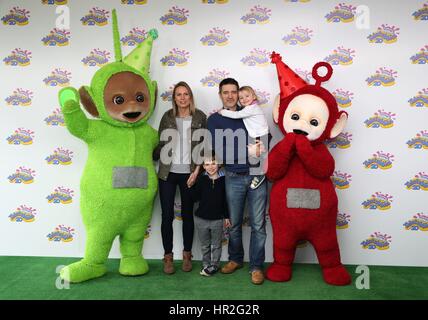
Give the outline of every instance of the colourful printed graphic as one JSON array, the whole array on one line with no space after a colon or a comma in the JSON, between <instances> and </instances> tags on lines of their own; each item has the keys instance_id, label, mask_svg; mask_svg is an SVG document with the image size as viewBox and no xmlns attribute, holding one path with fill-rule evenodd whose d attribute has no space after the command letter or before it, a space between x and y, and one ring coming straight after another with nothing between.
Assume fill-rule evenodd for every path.
<instances>
[{"instance_id":1,"label":"colourful printed graphic","mask_svg":"<svg viewBox=\"0 0 428 320\"><path fill-rule=\"evenodd\" d=\"M271 52L267 51L268 50L254 48L254 49L250 51L250 55L243 58L241 60L242 63L247 66L255 66L264 67L270 64L270 58Z\"/></svg>"},{"instance_id":2,"label":"colourful printed graphic","mask_svg":"<svg viewBox=\"0 0 428 320\"><path fill-rule=\"evenodd\" d=\"M90 10L88 14L87 14L79 20L82 21L82 24L88 26L103 26L107 25L109 16L109 11L107 10L96 7L95 7Z\"/></svg>"},{"instance_id":3,"label":"colourful printed graphic","mask_svg":"<svg viewBox=\"0 0 428 320\"><path fill-rule=\"evenodd\" d=\"M420 172L414 176L415 177L411 179L405 183L406 189L411 190L417 190L428 191L428 174L425 172Z\"/></svg>"},{"instance_id":4,"label":"colourful printed graphic","mask_svg":"<svg viewBox=\"0 0 428 320\"><path fill-rule=\"evenodd\" d=\"M345 189L349 188L352 175L345 173L340 172L342 171L334 171L333 175L331 178L332 181L334 185L337 189Z\"/></svg>"},{"instance_id":5,"label":"colourful printed graphic","mask_svg":"<svg viewBox=\"0 0 428 320\"><path fill-rule=\"evenodd\" d=\"M35 221L35 217L37 214L36 209L32 208L33 207L28 207L25 205L20 205L14 212L8 216L11 222L25 222L29 223Z\"/></svg>"},{"instance_id":6,"label":"colourful printed graphic","mask_svg":"<svg viewBox=\"0 0 428 320\"><path fill-rule=\"evenodd\" d=\"M399 28L395 26L391 26L387 24L383 24L379 27L378 27L376 32L374 32L367 37L368 38L370 43L374 43L378 44L382 43L387 44L395 43L397 41L399 33Z\"/></svg>"},{"instance_id":7,"label":"colourful printed graphic","mask_svg":"<svg viewBox=\"0 0 428 320\"><path fill-rule=\"evenodd\" d=\"M65 123L64 118L62 112L59 108L57 108L46 118L44 120L48 126L65 126Z\"/></svg>"},{"instance_id":8,"label":"colourful printed graphic","mask_svg":"<svg viewBox=\"0 0 428 320\"><path fill-rule=\"evenodd\" d=\"M366 169L379 169L386 170L391 168L392 167L392 163L394 160L394 155L389 153L386 153L382 151L377 151L376 153L372 155L372 157L362 163Z\"/></svg>"},{"instance_id":9,"label":"colourful printed graphic","mask_svg":"<svg viewBox=\"0 0 428 320\"><path fill-rule=\"evenodd\" d=\"M125 46L135 46L141 43L145 40L147 36L147 32L143 29L137 28L133 28L125 37L121 38L122 45Z\"/></svg>"},{"instance_id":10,"label":"colourful printed graphic","mask_svg":"<svg viewBox=\"0 0 428 320\"><path fill-rule=\"evenodd\" d=\"M16 49L12 51L10 55L3 59L6 65L11 66L19 66L24 67L29 65L31 61L31 52L20 48L16 48Z\"/></svg>"},{"instance_id":11,"label":"colourful printed graphic","mask_svg":"<svg viewBox=\"0 0 428 320\"><path fill-rule=\"evenodd\" d=\"M265 7L262 7L258 5L257 5L250 9L250 12L241 17L241 21L246 24L264 24L268 23L271 15L271 10Z\"/></svg>"},{"instance_id":12,"label":"colourful printed graphic","mask_svg":"<svg viewBox=\"0 0 428 320\"><path fill-rule=\"evenodd\" d=\"M73 153L72 151L58 147L52 154L45 158L48 164L53 165L69 165L72 163Z\"/></svg>"},{"instance_id":13,"label":"colourful printed graphic","mask_svg":"<svg viewBox=\"0 0 428 320\"><path fill-rule=\"evenodd\" d=\"M49 203L58 204L68 204L72 203L74 192L72 189L65 188L61 186L56 188L53 193L52 193L46 197Z\"/></svg>"},{"instance_id":14,"label":"colourful printed graphic","mask_svg":"<svg viewBox=\"0 0 428 320\"><path fill-rule=\"evenodd\" d=\"M339 3L338 5L334 7L334 10L327 14L325 17L327 19L327 23L328 22L340 23L338 22L348 23L354 21L356 13L356 9L357 8L352 5L347 5L344 3Z\"/></svg>"},{"instance_id":15,"label":"colourful printed graphic","mask_svg":"<svg viewBox=\"0 0 428 320\"><path fill-rule=\"evenodd\" d=\"M387 210L391 208L391 205L393 201L393 196L388 194L384 194L380 192L375 192L375 194L371 196L372 197L366 200L362 203L364 209L375 210L377 209L382 210Z\"/></svg>"},{"instance_id":16,"label":"colourful printed graphic","mask_svg":"<svg viewBox=\"0 0 428 320\"><path fill-rule=\"evenodd\" d=\"M338 213L336 221L336 229L347 229L349 226L350 218L351 216L345 213Z\"/></svg>"},{"instance_id":17,"label":"colourful printed graphic","mask_svg":"<svg viewBox=\"0 0 428 320\"><path fill-rule=\"evenodd\" d=\"M147 4L147 0L121 0L122 5L123 4L130 5L140 5Z\"/></svg>"},{"instance_id":18,"label":"colourful printed graphic","mask_svg":"<svg viewBox=\"0 0 428 320\"><path fill-rule=\"evenodd\" d=\"M63 5L67 4L68 0L42 0L42 4L47 5Z\"/></svg>"},{"instance_id":19,"label":"colourful printed graphic","mask_svg":"<svg viewBox=\"0 0 428 320\"><path fill-rule=\"evenodd\" d=\"M337 148L342 149L346 149L350 147L351 145L352 138L352 134L351 134L347 132L341 132L336 138L327 140L325 143L329 148L333 148L333 149Z\"/></svg>"},{"instance_id":20,"label":"colourful printed graphic","mask_svg":"<svg viewBox=\"0 0 428 320\"><path fill-rule=\"evenodd\" d=\"M350 107L352 104L353 95L355 95L352 92L343 90L344 89L337 89L331 94L334 96L339 107L344 108Z\"/></svg>"},{"instance_id":21,"label":"colourful printed graphic","mask_svg":"<svg viewBox=\"0 0 428 320\"><path fill-rule=\"evenodd\" d=\"M54 29L50 31L49 35L46 36L41 40L45 46L65 46L69 45L70 36L70 32L67 30L54 28Z\"/></svg>"},{"instance_id":22,"label":"colourful printed graphic","mask_svg":"<svg viewBox=\"0 0 428 320\"><path fill-rule=\"evenodd\" d=\"M47 78L43 79L43 80L47 86L49 86L56 87L54 86L66 87L70 85L71 76L71 72L58 68L51 72L51 73Z\"/></svg>"},{"instance_id":23,"label":"colourful printed graphic","mask_svg":"<svg viewBox=\"0 0 428 320\"><path fill-rule=\"evenodd\" d=\"M16 169L15 173L9 176L8 179L10 183L17 184L30 184L34 182L35 173L37 173L35 171L29 168L23 167L18 167L20 168Z\"/></svg>"},{"instance_id":24,"label":"colourful printed graphic","mask_svg":"<svg viewBox=\"0 0 428 320\"><path fill-rule=\"evenodd\" d=\"M148 239L150 237L151 231L151 225L149 224L145 232L144 239Z\"/></svg>"},{"instance_id":25,"label":"colourful printed graphic","mask_svg":"<svg viewBox=\"0 0 428 320\"><path fill-rule=\"evenodd\" d=\"M81 60L85 66L96 66L100 67L108 63L110 58L110 52L103 50L98 49L95 49L91 50L90 54Z\"/></svg>"},{"instance_id":26,"label":"colourful printed graphic","mask_svg":"<svg viewBox=\"0 0 428 320\"><path fill-rule=\"evenodd\" d=\"M179 201L175 201L174 204L174 209L175 219L181 221L182 221L181 210L181 202Z\"/></svg>"},{"instance_id":27,"label":"colourful printed graphic","mask_svg":"<svg viewBox=\"0 0 428 320\"><path fill-rule=\"evenodd\" d=\"M375 112L373 116L368 119L364 122L367 128L389 128L393 127L394 123L394 120L396 120L396 114L391 112L387 112L382 109Z\"/></svg>"},{"instance_id":28,"label":"colourful printed graphic","mask_svg":"<svg viewBox=\"0 0 428 320\"><path fill-rule=\"evenodd\" d=\"M182 25L187 24L189 15L189 10L188 10L184 8L180 8L176 6L174 6L163 16L160 19L164 25Z\"/></svg>"},{"instance_id":29,"label":"colourful printed graphic","mask_svg":"<svg viewBox=\"0 0 428 320\"><path fill-rule=\"evenodd\" d=\"M293 45L300 45L304 46L309 44L311 39L313 35L313 31L311 29L298 26L291 30L293 31L282 38L282 40L286 43L284 44Z\"/></svg>"},{"instance_id":30,"label":"colourful printed graphic","mask_svg":"<svg viewBox=\"0 0 428 320\"><path fill-rule=\"evenodd\" d=\"M405 230L416 231L428 231L428 215L421 213L417 213L417 214L413 216L414 217L403 224L405 228Z\"/></svg>"},{"instance_id":31,"label":"colourful printed graphic","mask_svg":"<svg viewBox=\"0 0 428 320\"><path fill-rule=\"evenodd\" d=\"M413 13L412 16L413 16L415 20L423 21L427 21L428 19L428 3L425 3L422 8L421 8Z\"/></svg>"},{"instance_id":32,"label":"colourful printed graphic","mask_svg":"<svg viewBox=\"0 0 428 320\"><path fill-rule=\"evenodd\" d=\"M187 65L189 57L190 57L189 52L175 48L170 51L168 55L164 57L160 60L163 66L174 66L181 67Z\"/></svg>"},{"instance_id":33,"label":"colourful printed graphic","mask_svg":"<svg viewBox=\"0 0 428 320\"><path fill-rule=\"evenodd\" d=\"M306 3L312 0L284 0L285 2L296 3Z\"/></svg>"},{"instance_id":34,"label":"colourful printed graphic","mask_svg":"<svg viewBox=\"0 0 428 320\"><path fill-rule=\"evenodd\" d=\"M376 250L374 249L381 250L388 250L390 247L391 239L392 237L386 234L383 234L379 232L375 232L374 234L370 235L370 237L362 242L361 243L363 249Z\"/></svg>"},{"instance_id":35,"label":"colourful printed graphic","mask_svg":"<svg viewBox=\"0 0 428 320\"><path fill-rule=\"evenodd\" d=\"M215 28L209 30L209 33L200 39L203 45L208 46L224 46L228 44L228 43L230 32L225 29Z\"/></svg>"},{"instance_id":36,"label":"colourful printed graphic","mask_svg":"<svg viewBox=\"0 0 428 320\"><path fill-rule=\"evenodd\" d=\"M382 86L386 87L395 85L395 80L397 77L397 72L391 69L387 69L382 67L376 71L376 73L366 79L368 86Z\"/></svg>"},{"instance_id":37,"label":"colourful printed graphic","mask_svg":"<svg viewBox=\"0 0 428 320\"><path fill-rule=\"evenodd\" d=\"M228 0L202 0L202 3L207 4L224 4L228 2Z\"/></svg>"},{"instance_id":38,"label":"colourful printed graphic","mask_svg":"<svg viewBox=\"0 0 428 320\"><path fill-rule=\"evenodd\" d=\"M328 56L323 60L333 65L342 65L347 66L345 65L350 65L353 63L353 59L355 56L355 51L352 49L346 49L343 47L338 47L337 49L333 50L333 53Z\"/></svg>"},{"instance_id":39,"label":"colourful printed graphic","mask_svg":"<svg viewBox=\"0 0 428 320\"><path fill-rule=\"evenodd\" d=\"M229 241L230 235L229 233L230 229L228 228L224 228L223 231L222 242L222 246L227 246Z\"/></svg>"},{"instance_id":40,"label":"colourful printed graphic","mask_svg":"<svg viewBox=\"0 0 428 320\"><path fill-rule=\"evenodd\" d=\"M208 76L200 80L204 87L206 86L209 87L217 87L221 81L222 80L228 77L230 73L229 72L216 69L212 69L214 70L210 71Z\"/></svg>"},{"instance_id":41,"label":"colourful printed graphic","mask_svg":"<svg viewBox=\"0 0 428 320\"><path fill-rule=\"evenodd\" d=\"M10 25L23 26L28 24L29 23L30 11L27 10L23 8L17 7L13 7L9 12L9 13L2 17L1 22L2 20L4 25Z\"/></svg>"},{"instance_id":42,"label":"colourful printed graphic","mask_svg":"<svg viewBox=\"0 0 428 320\"><path fill-rule=\"evenodd\" d=\"M427 64L428 60L428 45L425 45L424 47L420 49L421 50L411 57L410 58L413 64Z\"/></svg>"},{"instance_id":43,"label":"colourful printed graphic","mask_svg":"<svg viewBox=\"0 0 428 320\"><path fill-rule=\"evenodd\" d=\"M162 100L166 102L172 102L172 95L175 84L171 86L170 86L168 90L162 93L161 96Z\"/></svg>"},{"instance_id":44,"label":"colourful printed graphic","mask_svg":"<svg viewBox=\"0 0 428 320\"><path fill-rule=\"evenodd\" d=\"M270 93L256 89L253 91L255 91L257 98L258 104L259 106L263 106L269 103L270 99Z\"/></svg>"},{"instance_id":45,"label":"colourful printed graphic","mask_svg":"<svg viewBox=\"0 0 428 320\"><path fill-rule=\"evenodd\" d=\"M428 107L428 88L425 88L418 92L418 95L417 95L410 99L408 101L411 107Z\"/></svg>"},{"instance_id":46,"label":"colourful printed graphic","mask_svg":"<svg viewBox=\"0 0 428 320\"><path fill-rule=\"evenodd\" d=\"M60 242L69 242L73 241L75 233L73 232L76 230L70 227L67 227L63 225L59 225L59 226L55 228L55 230L47 235L47 237L49 241Z\"/></svg>"},{"instance_id":47,"label":"colourful printed graphic","mask_svg":"<svg viewBox=\"0 0 428 320\"><path fill-rule=\"evenodd\" d=\"M311 83L313 79L311 71L303 70L299 68L296 68L295 71L295 73L299 75L299 77L300 77L308 83Z\"/></svg>"},{"instance_id":48,"label":"colourful printed graphic","mask_svg":"<svg viewBox=\"0 0 428 320\"><path fill-rule=\"evenodd\" d=\"M31 106L33 96L33 92L29 90L27 90L20 88L16 88L18 89L14 90L12 95L8 96L5 100L7 105L12 106Z\"/></svg>"},{"instance_id":49,"label":"colourful printed graphic","mask_svg":"<svg viewBox=\"0 0 428 320\"><path fill-rule=\"evenodd\" d=\"M418 149L423 149L427 150L428 148L428 130L424 130L419 133L413 138L411 140L407 141L407 144L409 148Z\"/></svg>"},{"instance_id":50,"label":"colourful printed graphic","mask_svg":"<svg viewBox=\"0 0 428 320\"><path fill-rule=\"evenodd\" d=\"M19 145L31 145L33 142L34 136L34 132L30 130L22 128L17 128L14 133L7 138L8 144Z\"/></svg>"}]
</instances>

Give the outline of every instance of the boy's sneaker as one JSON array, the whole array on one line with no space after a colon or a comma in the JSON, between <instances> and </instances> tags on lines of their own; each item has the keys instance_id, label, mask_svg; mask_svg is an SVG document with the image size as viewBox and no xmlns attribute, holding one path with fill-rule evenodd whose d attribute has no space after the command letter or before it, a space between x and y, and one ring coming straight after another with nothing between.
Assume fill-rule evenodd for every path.
<instances>
[{"instance_id":1,"label":"boy's sneaker","mask_svg":"<svg viewBox=\"0 0 428 320\"><path fill-rule=\"evenodd\" d=\"M209 268L209 266L205 267L203 267L200 272L200 275L205 276L209 276L207 277L211 276L211 275L208 270Z\"/></svg>"},{"instance_id":2,"label":"boy's sneaker","mask_svg":"<svg viewBox=\"0 0 428 320\"><path fill-rule=\"evenodd\" d=\"M265 179L265 176L263 175L259 176L255 176L252 180L250 187L252 189L256 189L262 184Z\"/></svg>"},{"instance_id":3,"label":"boy's sneaker","mask_svg":"<svg viewBox=\"0 0 428 320\"><path fill-rule=\"evenodd\" d=\"M214 265L212 265L207 268L207 272L210 276L213 275L219 271L219 267Z\"/></svg>"}]
</instances>

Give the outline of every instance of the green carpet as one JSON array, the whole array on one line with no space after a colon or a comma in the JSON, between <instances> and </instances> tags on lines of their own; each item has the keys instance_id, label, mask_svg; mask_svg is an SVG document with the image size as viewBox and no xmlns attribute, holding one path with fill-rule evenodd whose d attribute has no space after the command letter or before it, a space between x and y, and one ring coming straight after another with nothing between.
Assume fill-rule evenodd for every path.
<instances>
[{"instance_id":1,"label":"green carpet","mask_svg":"<svg viewBox=\"0 0 428 320\"><path fill-rule=\"evenodd\" d=\"M173 275L162 274L162 260L149 260L150 272L142 277L125 277L118 274L119 260L115 259L108 260L108 274L101 278L80 284L70 284L69 289L56 289L57 276L56 269L58 265L65 265L78 260L73 258L17 257L0 257L0 300L17 299L39 299L44 300L57 299L61 300L74 299L80 300L93 299L190 300L260 300L297 299L301 300L314 299L318 300L331 299L341 300L406 299L428 299L428 268L406 267L390 267L370 266L370 290L357 289L355 282L359 274L355 273L356 266L346 266L353 278L353 284L345 287L332 287L323 282L319 265L295 264L292 281L285 283L277 283L266 281L263 285L257 286L251 283L247 265L233 274L217 274L210 278L199 275L200 262L194 262L194 270L189 273L181 272L179 260L175 262L177 272Z\"/></svg>"}]
</instances>

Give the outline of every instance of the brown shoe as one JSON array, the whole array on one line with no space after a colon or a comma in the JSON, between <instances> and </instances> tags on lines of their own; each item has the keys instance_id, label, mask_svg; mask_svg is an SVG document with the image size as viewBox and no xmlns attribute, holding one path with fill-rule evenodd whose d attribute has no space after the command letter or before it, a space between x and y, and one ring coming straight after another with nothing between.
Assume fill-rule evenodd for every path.
<instances>
[{"instance_id":1,"label":"brown shoe","mask_svg":"<svg viewBox=\"0 0 428 320\"><path fill-rule=\"evenodd\" d=\"M164 257L163 261L164 263L164 270L163 268L164 273L169 274L174 274L175 272L175 270L173 262L173 253L168 253L170 254L165 254Z\"/></svg>"},{"instance_id":2,"label":"brown shoe","mask_svg":"<svg viewBox=\"0 0 428 320\"><path fill-rule=\"evenodd\" d=\"M251 280L253 284L259 285L263 283L264 281L264 275L263 271L259 270L255 270L251 272Z\"/></svg>"},{"instance_id":3,"label":"brown shoe","mask_svg":"<svg viewBox=\"0 0 428 320\"><path fill-rule=\"evenodd\" d=\"M190 251L183 251L183 260L182 269L184 272L188 272L192 271L192 265L191 258L192 260L192 255Z\"/></svg>"},{"instance_id":4,"label":"brown shoe","mask_svg":"<svg viewBox=\"0 0 428 320\"><path fill-rule=\"evenodd\" d=\"M221 268L221 272L225 274L229 274L232 273L238 269L242 268L242 265L239 264L233 261L229 261L228 263Z\"/></svg>"}]
</instances>

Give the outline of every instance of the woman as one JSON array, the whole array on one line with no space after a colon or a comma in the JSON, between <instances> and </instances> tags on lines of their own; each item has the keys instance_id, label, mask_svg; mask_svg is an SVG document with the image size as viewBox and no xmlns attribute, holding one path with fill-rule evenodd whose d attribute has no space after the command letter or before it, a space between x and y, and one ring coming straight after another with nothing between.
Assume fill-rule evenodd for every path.
<instances>
[{"instance_id":1,"label":"woman","mask_svg":"<svg viewBox=\"0 0 428 320\"><path fill-rule=\"evenodd\" d=\"M161 120L159 127L160 142L154 154L154 160L160 159L158 176L159 180L159 192L162 214L161 232L164 251L164 272L172 275L175 271L173 261L173 238L174 202L177 185L180 188L183 244L183 259L182 270L188 272L192 270L191 253L194 229L193 212L193 203L189 189L195 182L200 170L201 159L193 159L192 155L200 153L194 148L200 148L203 138L193 141L192 137L196 129L206 129L206 115L195 107L192 90L186 82L180 82L174 86L172 97L172 109L165 112Z\"/></svg>"}]
</instances>

